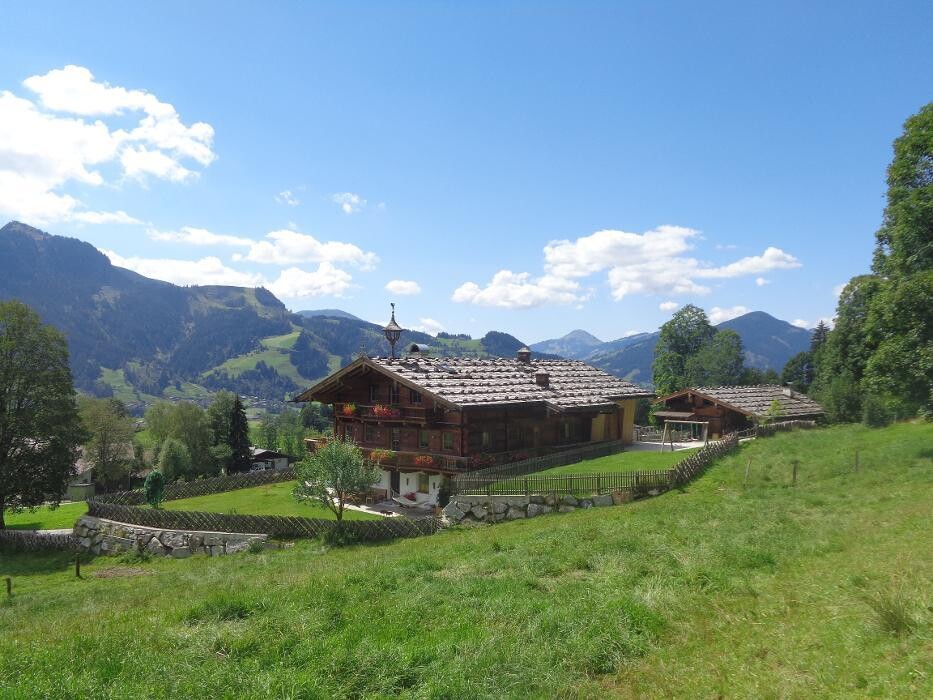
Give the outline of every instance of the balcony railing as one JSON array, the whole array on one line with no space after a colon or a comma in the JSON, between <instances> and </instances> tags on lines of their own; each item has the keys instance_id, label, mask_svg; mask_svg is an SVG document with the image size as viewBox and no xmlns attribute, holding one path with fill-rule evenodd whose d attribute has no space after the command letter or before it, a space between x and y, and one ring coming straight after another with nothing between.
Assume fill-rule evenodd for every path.
<instances>
[{"instance_id":1,"label":"balcony railing","mask_svg":"<svg viewBox=\"0 0 933 700\"><path fill-rule=\"evenodd\" d=\"M336 404L335 409L337 415L346 418L355 418L370 421L379 421L386 422L397 421L401 422L412 421L423 423L432 423L443 422L443 413L438 413L425 407L411 406L402 406L382 404Z\"/></svg>"}]
</instances>

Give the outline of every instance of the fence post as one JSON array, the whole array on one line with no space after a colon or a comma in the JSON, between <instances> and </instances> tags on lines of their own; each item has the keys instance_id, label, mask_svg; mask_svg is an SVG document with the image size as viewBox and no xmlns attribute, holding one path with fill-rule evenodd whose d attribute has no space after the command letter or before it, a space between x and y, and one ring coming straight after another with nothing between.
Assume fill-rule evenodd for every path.
<instances>
[{"instance_id":1,"label":"fence post","mask_svg":"<svg viewBox=\"0 0 933 700\"><path fill-rule=\"evenodd\" d=\"M75 557L75 574L76 578L80 579L82 578L80 570L81 563L80 559L81 555L79 550Z\"/></svg>"},{"instance_id":2,"label":"fence post","mask_svg":"<svg viewBox=\"0 0 933 700\"><path fill-rule=\"evenodd\" d=\"M751 460L749 458L747 461L745 473L743 481L743 488L746 487L749 474Z\"/></svg>"},{"instance_id":3,"label":"fence post","mask_svg":"<svg viewBox=\"0 0 933 700\"><path fill-rule=\"evenodd\" d=\"M5 578L6 584L7 596L8 598L12 598L12 579L11 577L7 577Z\"/></svg>"},{"instance_id":4,"label":"fence post","mask_svg":"<svg viewBox=\"0 0 933 700\"><path fill-rule=\"evenodd\" d=\"M601 483L601 475L597 473L596 478L596 490L597 494L602 494Z\"/></svg>"},{"instance_id":5,"label":"fence post","mask_svg":"<svg viewBox=\"0 0 933 700\"><path fill-rule=\"evenodd\" d=\"M859 450L857 449L855 450L854 471L858 472L859 467Z\"/></svg>"},{"instance_id":6,"label":"fence post","mask_svg":"<svg viewBox=\"0 0 933 700\"><path fill-rule=\"evenodd\" d=\"M792 476L792 481L794 486L796 486L797 480L797 476L799 464L799 460L793 460L792 463L793 467Z\"/></svg>"}]
</instances>

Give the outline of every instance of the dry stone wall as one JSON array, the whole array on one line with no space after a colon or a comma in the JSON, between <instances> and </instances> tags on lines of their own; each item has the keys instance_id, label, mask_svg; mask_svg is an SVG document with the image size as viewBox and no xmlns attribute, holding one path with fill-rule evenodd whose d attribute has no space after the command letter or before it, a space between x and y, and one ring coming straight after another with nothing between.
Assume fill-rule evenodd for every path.
<instances>
[{"instance_id":1,"label":"dry stone wall","mask_svg":"<svg viewBox=\"0 0 933 700\"><path fill-rule=\"evenodd\" d=\"M255 541L265 543L268 538L266 534L252 534L166 530L117 522L91 516L84 516L75 523L74 536L78 539L81 550L97 554L109 554L127 551L145 551L153 555L185 558L198 553L214 556L233 553L245 550Z\"/></svg>"},{"instance_id":2,"label":"dry stone wall","mask_svg":"<svg viewBox=\"0 0 933 700\"><path fill-rule=\"evenodd\" d=\"M578 497L568 494L533 495L526 497L502 496L455 496L443 510L443 514L450 524L490 523L534 517L551 513L566 513L581 509L619 505L633 500L632 491L617 491L610 494L593 495L588 497Z\"/></svg>"}]
</instances>

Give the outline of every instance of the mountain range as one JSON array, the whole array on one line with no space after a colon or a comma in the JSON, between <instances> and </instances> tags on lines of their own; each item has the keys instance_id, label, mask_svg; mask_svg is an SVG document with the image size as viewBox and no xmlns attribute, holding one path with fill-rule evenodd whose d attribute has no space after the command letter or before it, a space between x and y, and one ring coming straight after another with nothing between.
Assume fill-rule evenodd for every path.
<instances>
[{"instance_id":1,"label":"mountain range","mask_svg":"<svg viewBox=\"0 0 933 700\"><path fill-rule=\"evenodd\" d=\"M575 330L560 338L542 341L529 346L534 351L558 353L566 357L584 360L598 367L631 381L646 384L651 382L654 351L660 332L640 333L604 343L585 331ZM798 353L809 349L812 331L800 328L761 311L754 311L716 325L716 329L730 329L736 331L742 339L746 365L762 370L771 369L779 372L790 358Z\"/></svg>"},{"instance_id":2,"label":"mountain range","mask_svg":"<svg viewBox=\"0 0 933 700\"><path fill-rule=\"evenodd\" d=\"M337 308L292 312L267 289L224 286L180 286L148 278L115 265L92 245L77 239L51 235L23 223L11 222L0 229L0 300L18 299L33 307L44 321L60 329L68 340L75 385L87 394L117 396L137 412L158 398L208 400L213 390L228 389L264 402L277 403L348 363L360 353L385 356L390 350L380 327ZM583 359L614 374L648 385L657 333L645 333L606 342L580 330L530 346L539 357ZM809 346L810 333L758 311L719 325L733 328L743 337L748 365L780 369L789 357ZM428 347L431 353L445 356L512 357L524 343L508 333L493 330L477 340L467 335L440 334L436 337L407 330L398 351L413 343Z\"/></svg>"}]
</instances>

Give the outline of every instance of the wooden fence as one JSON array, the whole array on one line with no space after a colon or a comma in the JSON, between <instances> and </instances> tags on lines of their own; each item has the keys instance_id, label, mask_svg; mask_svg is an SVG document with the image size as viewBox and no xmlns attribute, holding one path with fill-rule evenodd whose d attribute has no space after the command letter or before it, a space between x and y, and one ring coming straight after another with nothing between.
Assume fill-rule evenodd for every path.
<instances>
[{"instance_id":1,"label":"wooden fence","mask_svg":"<svg viewBox=\"0 0 933 700\"><path fill-rule=\"evenodd\" d=\"M337 522L332 520L270 515L238 515L206 512L172 511L92 500L88 502L89 515L119 522L161 529L260 534L286 538L315 538L331 534L339 528ZM357 541L377 541L405 537L415 537L432 534L439 529L439 520L431 515L421 518L381 518L377 520L359 520L343 521L340 531Z\"/></svg>"},{"instance_id":2,"label":"wooden fence","mask_svg":"<svg viewBox=\"0 0 933 700\"><path fill-rule=\"evenodd\" d=\"M664 490L683 485L701 474L719 457L735 449L740 441L735 434L718 441L711 442L670 469L658 471L614 472L573 475L520 475L491 480L488 474L474 480L468 475L459 476L452 480L457 495L518 496L557 494L602 494L625 490L641 495L651 490Z\"/></svg>"},{"instance_id":3,"label":"wooden fence","mask_svg":"<svg viewBox=\"0 0 933 700\"><path fill-rule=\"evenodd\" d=\"M0 529L0 547L16 551L34 552L39 551L78 551L79 540L73 534L47 534L39 532L4 529Z\"/></svg>"},{"instance_id":4,"label":"wooden fence","mask_svg":"<svg viewBox=\"0 0 933 700\"><path fill-rule=\"evenodd\" d=\"M293 480L297 477L293 468L278 470L269 470L220 476L188 482L166 484L163 501L174 500L211 494ZM93 501L127 505L138 505L146 503L143 490L134 490L100 494L92 498Z\"/></svg>"}]
</instances>

